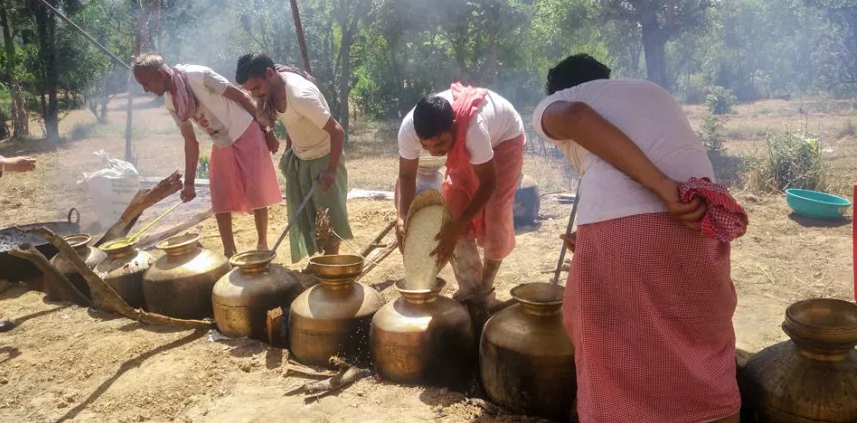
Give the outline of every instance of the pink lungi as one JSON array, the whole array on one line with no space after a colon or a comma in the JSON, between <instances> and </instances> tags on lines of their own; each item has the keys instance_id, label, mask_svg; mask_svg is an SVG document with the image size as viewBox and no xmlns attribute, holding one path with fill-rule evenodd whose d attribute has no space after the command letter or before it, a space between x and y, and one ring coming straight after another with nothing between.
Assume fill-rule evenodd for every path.
<instances>
[{"instance_id":1,"label":"pink lungi","mask_svg":"<svg viewBox=\"0 0 857 423\"><path fill-rule=\"evenodd\" d=\"M222 147L214 146L211 151L210 164L210 185L212 206L214 213L249 212L281 203L282 197L271 155L264 138L264 134L256 123L251 123L242 135L231 146Z\"/></svg>"},{"instance_id":2,"label":"pink lungi","mask_svg":"<svg viewBox=\"0 0 857 423\"><path fill-rule=\"evenodd\" d=\"M676 222L664 213L640 215L583 225L578 228L577 244L564 297L564 321L574 344L578 386L577 409L581 423L643 422L672 423L704 422L731 416L740 410L740 398L736 380L735 336L731 320L736 306L736 297L730 274L730 245L706 238Z\"/></svg>"},{"instance_id":3,"label":"pink lungi","mask_svg":"<svg viewBox=\"0 0 857 423\"><path fill-rule=\"evenodd\" d=\"M515 138L504 141L494 149L494 162L496 170L497 184L494 193L476 219L477 223L476 231L470 231L464 235L465 240L476 238L478 245L484 249L485 258L497 261L504 259L512 252L516 244L513 216L514 199L522 168L525 139L525 133ZM459 217L469 203L469 199L463 194L462 190L454 190L452 195L444 199L453 218ZM449 183L447 178L444 183Z\"/></svg>"}]
</instances>

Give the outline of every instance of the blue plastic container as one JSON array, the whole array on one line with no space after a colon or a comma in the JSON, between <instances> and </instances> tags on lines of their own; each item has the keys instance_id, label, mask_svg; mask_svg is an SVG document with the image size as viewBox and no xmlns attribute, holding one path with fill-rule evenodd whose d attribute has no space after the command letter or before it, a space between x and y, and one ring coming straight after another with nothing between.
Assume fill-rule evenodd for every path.
<instances>
[{"instance_id":1,"label":"blue plastic container","mask_svg":"<svg viewBox=\"0 0 857 423\"><path fill-rule=\"evenodd\" d=\"M826 193L815 191L795 189L786 190L787 203L796 213L804 216L822 219L829 219L842 217L852 204L850 200Z\"/></svg>"}]
</instances>

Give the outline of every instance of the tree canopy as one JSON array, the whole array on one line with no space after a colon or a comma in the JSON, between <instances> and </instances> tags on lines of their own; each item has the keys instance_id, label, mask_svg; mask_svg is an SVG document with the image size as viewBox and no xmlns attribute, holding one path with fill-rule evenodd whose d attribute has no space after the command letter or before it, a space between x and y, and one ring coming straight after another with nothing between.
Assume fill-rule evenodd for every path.
<instances>
[{"instance_id":1,"label":"tree canopy","mask_svg":"<svg viewBox=\"0 0 857 423\"><path fill-rule=\"evenodd\" d=\"M456 80L493 89L521 106L532 105L542 94L545 74L551 66L569 54L587 52L611 66L616 77L647 78L669 89L685 101L701 101L707 89L718 85L729 89L741 100L809 93L854 94L857 88L857 0L435 0L299 0L312 71L335 113L347 126L348 118L385 120L402 117L421 96L443 89ZM257 50L284 64L303 65L288 0L47 0L123 60L131 61L139 27L145 40L143 48L157 50L171 63L205 64L232 80L238 56ZM0 0L0 24L3 28L5 48L0 49L0 114L13 121L23 108L43 116L48 136L55 136L59 111L86 105L103 120L107 97L127 89L127 69L114 63L37 0ZM14 132L26 132L15 121Z\"/></svg>"}]
</instances>

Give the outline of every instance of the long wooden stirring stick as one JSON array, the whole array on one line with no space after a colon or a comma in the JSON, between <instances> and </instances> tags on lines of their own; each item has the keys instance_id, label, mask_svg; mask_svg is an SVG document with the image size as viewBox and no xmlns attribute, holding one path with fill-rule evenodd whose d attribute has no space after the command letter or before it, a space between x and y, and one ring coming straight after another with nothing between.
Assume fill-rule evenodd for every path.
<instances>
[{"instance_id":1,"label":"long wooden stirring stick","mask_svg":"<svg viewBox=\"0 0 857 423\"><path fill-rule=\"evenodd\" d=\"M571 235L576 216L580 195L580 188L581 182L578 182L574 199L566 231L566 235ZM558 284L560 275L562 271L562 267L564 263L567 247L567 246L564 240L554 277L551 283Z\"/></svg>"},{"instance_id":2,"label":"long wooden stirring stick","mask_svg":"<svg viewBox=\"0 0 857 423\"><path fill-rule=\"evenodd\" d=\"M133 235L127 239L127 242L131 242L137 239L143 233L150 228L156 223L171 212L176 208L184 202L180 201L174 205L169 209L144 227Z\"/></svg>"}]
</instances>

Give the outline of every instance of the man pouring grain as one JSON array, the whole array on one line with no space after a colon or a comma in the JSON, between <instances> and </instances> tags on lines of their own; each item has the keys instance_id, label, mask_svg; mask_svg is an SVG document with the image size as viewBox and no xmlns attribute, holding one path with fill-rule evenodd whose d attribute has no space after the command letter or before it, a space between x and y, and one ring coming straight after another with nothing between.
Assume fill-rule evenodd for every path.
<instances>
[{"instance_id":1,"label":"man pouring grain","mask_svg":"<svg viewBox=\"0 0 857 423\"><path fill-rule=\"evenodd\" d=\"M402 122L398 136L400 160L396 192L398 216L396 231L401 249L405 238L405 219L415 196L417 168L421 151L426 150L433 156L446 156L446 173L442 186L443 197L454 219L442 228L437 236L438 246L433 255L441 264L450 258L459 286L454 298L459 301L468 300L487 302L493 300L493 283L503 259L509 255L515 246L513 215L514 195L522 167L525 137L522 119L509 101L489 90L455 83L450 89L420 100ZM484 258L480 261L477 245L484 249ZM469 271L476 275L468 276Z\"/></svg>"}]
</instances>

